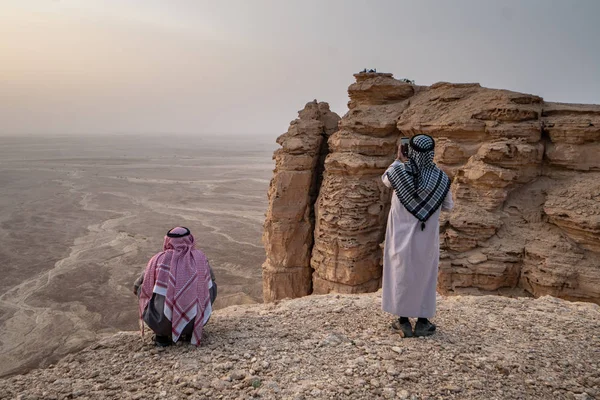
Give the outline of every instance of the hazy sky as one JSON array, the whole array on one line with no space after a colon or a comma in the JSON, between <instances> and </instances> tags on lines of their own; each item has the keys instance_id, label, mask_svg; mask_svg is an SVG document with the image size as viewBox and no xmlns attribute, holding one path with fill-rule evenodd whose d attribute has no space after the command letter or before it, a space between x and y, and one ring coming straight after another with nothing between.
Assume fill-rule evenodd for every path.
<instances>
[{"instance_id":1,"label":"hazy sky","mask_svg":"<svg viewBox=\"0 0 600 400\"><path fill-rule=\"evenodd\" d=\"M391 0L0 0L0 134L45 133L169 133L275 135L282 133L304 103L315 98L329 102L334 112L346 113L347 88L353 81L352 74L366 67L413 79L419 84L431 84L438 81L479 82L483 85L537 94L550 101L600 103L600 0L438 0L401 1Z\"/></svg>"}]
</instances>

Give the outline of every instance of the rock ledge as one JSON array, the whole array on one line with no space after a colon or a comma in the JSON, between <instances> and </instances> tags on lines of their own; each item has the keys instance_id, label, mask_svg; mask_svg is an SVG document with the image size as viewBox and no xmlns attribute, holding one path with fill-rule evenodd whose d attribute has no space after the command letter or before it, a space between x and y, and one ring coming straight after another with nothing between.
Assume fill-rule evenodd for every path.
<instances>
[{"instance_id":1,"label":"rock ledge","mask_svg":"<svg viewBox=\"0 0 600 400\"><path fill-rule=\"evenodd\" d=\"M53 366L0 380L0 399L61 399L82 398L105 399L249 399L253 398L272 399L483 399L591 399L600 397L600 306L588 303L573 303L546 296L538 299L485 296L439 297L438 302L438 333L431 338L402 339L388 328L391 317L380 312L381 295L377 294L312 296L270 304L232 307L216 311L206 329L206 337L201 347L179 345L159 351L151 344L149 336L143 343L135 332L125 332L109 337L78 353L69 355Z\"/></svg>"}]
</instances>

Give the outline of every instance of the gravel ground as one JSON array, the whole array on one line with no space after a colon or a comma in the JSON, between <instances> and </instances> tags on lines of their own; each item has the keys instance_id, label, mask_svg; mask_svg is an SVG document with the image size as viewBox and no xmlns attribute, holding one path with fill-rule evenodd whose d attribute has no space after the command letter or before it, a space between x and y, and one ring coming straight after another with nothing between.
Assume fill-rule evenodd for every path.
<instances>
[{"instance_id":1,"label":"gravel ground","mask_svg":"<svg viewBox=\"0 0 600 400\"><path fill-rule=\"evenodd\" d=\"M163 349L155 348L148 334L143 342L137 333L125 332L109 337L78 353L70 354L53 366L0 380L0 399L64 399L79 398L104 399L414 399L600 399L600 306L592 304L569 302L550 297L537 299L482 296L438 297L437 332L433 337L403 339L389 328L392 317L380 311L381 292L363 295L336 295L314 296L266 305L236 306L216 311L206 329L202 346L196 348L186 343Z\"/></svg>"}]
</instances>

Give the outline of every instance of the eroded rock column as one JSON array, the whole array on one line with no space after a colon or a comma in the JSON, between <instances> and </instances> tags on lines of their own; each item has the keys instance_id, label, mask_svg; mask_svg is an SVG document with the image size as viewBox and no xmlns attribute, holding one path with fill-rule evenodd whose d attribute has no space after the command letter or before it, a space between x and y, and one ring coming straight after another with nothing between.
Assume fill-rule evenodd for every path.
<instances>
[{"instance_id":1,"label":"eroded rock column","mask_svg":"<svg viewBox=\"0 0 600 400\"><path fill-rule=\"evenodd\" d=\"M313 292L319 294L331 292L352 293L375 291L380 287L382 253L379 246L385 236L385 225L390 199L390 192L381 182L381 175L394 159L399 132L396 128L396 121L408 104L406 100L415 94L415 86L393 79L391 74L373 74L355 74L357 82L351 85L348 91L350 96L349 111L340 122L340 130L329 138L330 153L325 160L325 172L316 207L315 241L311 262L313 269Z\"/></svg>"},{"instance_id":2,"label":"eroded rock column","mask_svg":"<svg viewBox=\"0 0 600 400\"><path fill-rule=\"evenodd\" d=\"M318 164L323 162L327 146L327 138L337 130L339 116L330 111L327 103L309 102L299 113L299 117L292 122L287 132L276 139L281 146L274 154L276 165L268 194L269 203L264 228L263 240L267 258L263 266L263 295L265 302L285 298L293 298L308 295L312 292L310 257L313 241L314 219L314 203L317 197L322 167Z\"/></svg>"}]
</instances>

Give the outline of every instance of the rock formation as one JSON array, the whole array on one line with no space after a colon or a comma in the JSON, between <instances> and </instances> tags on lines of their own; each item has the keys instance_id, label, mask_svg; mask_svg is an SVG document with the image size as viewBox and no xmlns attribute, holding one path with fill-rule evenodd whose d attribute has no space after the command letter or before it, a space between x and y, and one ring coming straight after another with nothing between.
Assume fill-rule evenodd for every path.
<instances>
[{"instance_id":1,"label":"rock formation","mask_svg":"<svg viewBox=\"0 0 600 400\"><path fill-rule=\"evenodd\" d=\"M482 88L479 84L438 83L428 87L417 86L394 79L390 74L355 74L356 82L349 87L349 110L339 123L339 130L330 136L322 183L318 189L312 186L321 166L305 171L309 187L287 204L281 200L276 207L295 209L301 195L310 203L316 191L314 237L309 233L292 237L290 231L282 235L267 233L269 226L280 220L270 212L266 225L265 242L268 250L275 243L292 250L303 247L301 259L303 275L301 289L290 279L275 287L269 273L265 274L266 300L308 294L310 268L305 264L308 257L313 270L312 285L314 293L340 292L351 293L374 291L379 287L381 274L381 250L391 193L381 183L380 177L394 158L399 137L425 133L436 138L436 162L453 180L452 190L456 205L454 211L441 215L441 259L438 289L445 294L471 288L486 291L520 288L536 296L548 294L569 299L600 303L600 106L550 103L537 96L502 90ZM274 182L287 167L287 161L278 161ZM272 185L270 200L273 207L276 187ZM315 158L316 150L306 156Z\"/></svg>"},{"instance_id":2,"label":"rock formation","mask_svg":"<svg viewBox=\"0 0 600 400\"><path fill-rule=\"evenodd\" d=\"M327 153L327 139L337 128L339 116L330 111L327 103L318 103L316 100L307 104L299 113L299 117L291 122L288 132L277 138L277 143L283 147L277 150L274 155L276 166L268 191L269 204L263 238L266 248L267 259L263 265L263 294L266 301L274 300L285 297L298 297L310 294L312 290L310 260L313 239L314 223L314 204L321 181L324 157Z\"/></svg>"},{"instance_id":3,"label":"rock formation","mask_svg":"<svg viewBox=\"0 0 600 400\"><path fill-rule=\"evenodd\" d=\"M381 252L379 246L384 238L387 213L389 209L390 193L381 181L380 176L394 159L398 134L396 126L397 120L408 105L407 99L414 95L415 90L412 85L400 82L392 78L391 74L358 74L356 83L349 87L350 100L349 105L350 110L340 122L340 129L329 138L330 153L325 162L325 173L316 206L315 241L311 261L314 292L320 294L332 291L350 293L375 291L379 288L381 275Z\"/></svg>"}]
</instances>

